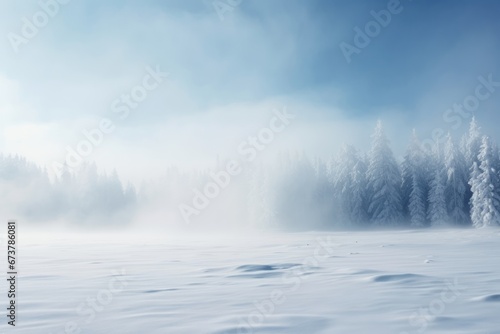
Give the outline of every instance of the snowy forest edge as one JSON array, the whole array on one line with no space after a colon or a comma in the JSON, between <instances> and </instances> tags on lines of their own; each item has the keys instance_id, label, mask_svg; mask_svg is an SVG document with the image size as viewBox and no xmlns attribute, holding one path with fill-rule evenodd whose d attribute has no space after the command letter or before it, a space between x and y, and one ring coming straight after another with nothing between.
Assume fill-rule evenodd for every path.
<instances>
[{"instance_id":1,"label":"snowy forest edge","mask_svg":"<svg viewBox=\"0 0 500 334\"><path fill-rule=\"evenodd\" d=\"M66 169L61 176L51 180L46 170L22 157L0 155L0 186L2 193L1 204L8 214L30 221L43 222L66 220L78 225L94 227L98 225L117 226L131 224L142 212L153 210L170 224L193 221L245 220L245 224L260 227L299 230L367 228L389 227L470 226L478 228L500 225L500 155L498 145L482 133L476 121L472 119L468 130L459 141L454 141L450 135L442 142L429 149L422 146L414 130L402 162L396 161L380 122L376 126L369 151L363 154L350 145L344 145L336 157L326 160L310 159L303 154L283 153L276 157L276 163L256 163L246 169L213 199L207 199L204 187L216 178L217 172L225 162L220 160L214 170L185 171L170 166L160 180L144 181L138 190L132 184L124 185L115 170L112 174L99 173L95 163L84 164L77 170Z\"/></svg>"}]
</instances>

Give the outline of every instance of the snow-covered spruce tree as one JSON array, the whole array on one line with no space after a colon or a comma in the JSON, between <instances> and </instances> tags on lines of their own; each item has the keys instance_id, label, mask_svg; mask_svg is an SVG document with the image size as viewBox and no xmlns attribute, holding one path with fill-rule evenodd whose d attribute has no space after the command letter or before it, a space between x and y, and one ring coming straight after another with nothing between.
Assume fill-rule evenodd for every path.
<instances>
[{"instance_id":1,"label":"snow-covered spruce tree","mask_svg":"<svg viewBox=\"0 0 500 334\"><path fill-rule=\"evenodd\" d=\"M447 140L445 145L444 154L444 162L446 173L445 197L447 208L447 212L451 223L459 225L464 225L470 223L467 194L469 173L464 157L461 152L457 149L453 142L450 134L448 134Z\"/></svg>"},{"instance_id":2,"label":"snow-covered spruce tree","mask_svg":"<svg viewBox=\"0 0 500 334\"><path fill-rule=\"evenodd\" d=\"M401 174L392 152L389 146L388 141L383 131L381 122L379 120L372 138L372 145L367 173L369 202L368 211L372 224L378 226L389 226L398 224L402 219L401 184Z\"/></svg>"},{"instance_id":3,"label":"snow-covered spruce tree","mask_svg":"<svg viewBox=\"0 0 500 334\"><path fill-rule=\"evenodd\" d=\"M344 225L361 224L366 218L366 214L364 205L365 201L365 189L366 183L365 178L366 172L366 168L363 162L360 158L355 148L349 145L343 145L338 160L337 172L334 179L334 188L340 204L340 215Z\"/></svg>"},{"instance_id":4,"label":"snow-covered spruce tree","mask_svg":"<svg viewBox=\"0 0 500 334\"><path fill-rule=\"evenodd\" d=\"M475 161L479 167L480 163L478 157L480 150L482 139L481 130L474 117L473 117L470 123L469 129L465 137L465 157L468 169L470 169Z\"/></svg>"},{"instance_id":5,"label":"snow-covered spruce tree","mask_svg":"<svg viewBox=\"0 0 500 334\"><path fill-rule=\"evenodd\" d=\"M496 161L498 161L498 151L494 149L488 137L483 137L479 157L480 164L479 168L480 172L473 184L475 192L473 195L477 196L473 204L479 205L479 207L473 210L478 210L475 214L475 218L474 227L496 226L500 225L500 177L498 172L493 166ZM480 217L477 216L478 212Z\"/></svg>"},{"instance_id":6,"label":"snow-covered spruce tree","mask_svg":"<svg viewBox=\"0 0 500 334\"><path fill-rule=\"evenodd\" d=\"M413 165L412 161L411 152L412 148L411 147L413 143L413 135L412 140L406 151L403 162L401 164L401 171L402 179L401 194L403 209L403 214L404 218L409 219L410 215L409 210L410 195L412 190L413 178Z\"/></svg>"},{"instance_id":7,"label":"snow-covered spruce tree","mask_svg":"<svg viewBox=\"0 0 500 334\"><path fill-rule=\"evenodd\" d=\"M355 165L351 173L350 196L351 194L351 221L355 224L359 225L367 222L366 201L366 175L367 167L364 161L360 159Z\"/></svg>"},{"instance_id":8,"label":"snow-covered spruce tree","mask_svg":"<svg viewBox=\"0 0 500 334\"><path fill-rule=\"evenodd\" d=\"M333 184L337 200L339 205L338 212L343 225L348 225L349 215L349 196L346 194L349 187L348 185L350 181L350 173L356 162L356 151L351 145L343 144L336 160L335 174L333 176Z\"/></svg>"},{"instance_id":9,"label":"snow-covered spruce tree","mask_svg":"<svg viewBox=\"0 0 500 334\"><path fill-rule=\"evenodd\" d=\"M427 168L426 164L427 160L421 146L415 131L413 130L411 142L406 152L402 166L402 194L404 214L412 226L419 227L426 225L427 195L428 197L428 185Z\"/></svg>"},{"instance_id":10,"label":"snow-covered spruce tree","mask_svg":"<svg viewBox=\"0 0 500 334\"><path fill-rule=\"evenodd\" d=\"M478 159L481 143L482 137L480 128L476 121L475 117L473 117L470 123L468 131L463 137L461 143L461 148L466 162L466 166L468 169L468 180L472 179L471 178L472 167L475 161L479 167L480 163ZM471 188L469 185L466 190L466 201L470 203L471 202L472 194ZM469 217L471 214L471 208L469 205Z\"/></svg>"},{"instance_id":11,"label":"snow-covered spruce tree","mask_svg":"<svg viewBox=\"0 0 500 334\"><path fill-rule=\"evenodd\" d=\"M412 227L422 227L426 225L426 204L424 190L422 186L421 182L419 182L416 174L413 174L412 181L413 181L409 198L409 206L410 222Z\"/></svg>"},{"instance_id":12,"label":"snow-covered spruce tree","mask_svg":"<svg viewBox=\"0 0 500 334\"><path fill-rule=\"evenodd\" d=\"M432 180L430 184L429 199L428 218L432 226L440 226L446 224L449 220L447 212L445 196L445 175L442 164L436 164L436 167L434 171Z\"/></svg>"},{"instance_id":13,"label":"snow-covered spruce tree","mask_svg":"<svg viewBox=\"0 0 500 334\"><path fill-rule=\"evenodd\" d=\"M492 161L492 168L496 169L495 170L495 171L500 172L500 152L498 148L498 146L496 142L490 140L491 148L493 156Z\"/></svg>"},{"instance_id":14,"label":"snow-covered spruce tree","mask_svg":"<svg viewBox=\"0 0 500 334\"><path fill-rule=\"evenodd\" d=\"M472 192L472 196L470 200L470 214L472 223L474 227L479 228L483 226L483 222L481 214L482 210L482 205L483 203L481 197L480 199L479 186L480 182L479 178L480 172L479 167L475 161L472 168L471 177L469 183Z\"/></svg>"}]
</instances>

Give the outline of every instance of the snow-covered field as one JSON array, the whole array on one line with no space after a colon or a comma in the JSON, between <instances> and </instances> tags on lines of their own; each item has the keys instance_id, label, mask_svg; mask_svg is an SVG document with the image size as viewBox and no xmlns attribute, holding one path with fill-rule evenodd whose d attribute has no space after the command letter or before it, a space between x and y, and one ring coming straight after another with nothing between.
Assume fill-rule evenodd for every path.
<instances>
[{"instance_id":1,"label":"snow-covered field","mask_svg":"<svg viewBox=\"0 0 500 334\"><path fill-rule=\"evenodd\" d=\"M500 229L462 230L435 230L279 234L241 238L213 239L202 241L175 238L135 241L78 240L67 237L22 242L20 252L18 324L15 329L6 326L5 315L2 324L2 332L29 333L174 333L301 333L500 333ZM6 297L0 301L4 310Z\"/></svg>"}]
</instances>

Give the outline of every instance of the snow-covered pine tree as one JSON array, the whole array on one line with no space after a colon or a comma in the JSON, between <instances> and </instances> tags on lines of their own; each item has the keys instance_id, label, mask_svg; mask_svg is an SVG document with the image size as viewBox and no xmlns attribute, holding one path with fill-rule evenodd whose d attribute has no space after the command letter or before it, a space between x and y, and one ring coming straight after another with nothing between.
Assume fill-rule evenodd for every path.
<instances>
[{"instance_id":1,"label":"snow-covered pine tree","mask_svg":"<svg viewBox=\"0 0 500 334\"><path fill-rule=\"evenodd\" d=\"M428 186L426 160L424 151L423 151L415 131L414 129L413 132L411 142L407 150L402 166L402 189L403 205L405 216L409 219L411 226L418 227L426 225L426 217Z\"/></svg>"},{"instance_id":2,"label":"snow-covered pine tree","mask_svg":"<svg viewBox=\"0 0 500 334\"><path fill-rule=\"evenodd\" d=\"M369 199L368 211L373 225L382 226L388 226L400 223L402 216L401 185L401 174L392 152L389 146L388 141L384 133L381 122L379 120L372 138L372 147L370 153L370 159L367 172Z\"/></svg>"},{"instance_id":3,"label":"snow-covered pine tree","mask_svg":"<svg viewBox=\"0 0 500 334\"><path fill-rule=\"evenodd\" d=\"M356 150L352 146L343 144L340 151L337 160L336 171L333 182L336 197L339 204L339 211L338 213L342 221L342 225L350 225L350 221L349 217L350 213L350 198L349 194L350 174L354 166L357 161L356 156Z\"/></svg>"},{"instance_id":4,"label":"snow-covered pine tree","mask_svg":"<svg viewBox=\"0 0 500 334\"><path fill-rule=\"evenodd\" d=\"M429 201L428 216L431 226L441 226L447 223L449 219L447 213L445 195L445 177L442 165L437 163L433 176L433 178L430 184L429 197Z\"/></svg>"},{"instance_id":5,"label":"snow-covered pine tree","mask_svg":"<svg viewBox=\"0 0 500 334\"><path fill-rule=\"evenodd\" d=\"M445 194L446 175L445 171L445 167L443 159L443 153L439 142L437 142L430 157L429 162L430 166L429 170L431 174L429 183L428 206L427 215L431 226L438 226L446 224L449 221L447 213Z\"/></svg>"},{"instance_id":6,"label":"snow-covered pine tree","mask_svg":"<svg viewBox=\"0 0 500 334\"><path fill-rule=\"evenodd\" d=\"M483 202L479 192L480 178L479 180L480 171L478 166L476 162L474 162L472 168L471 177L469 181L469 184L471 188L472 194L470 201L470 214L472 223L474 227L479 228L483 226L483 222L481 214L482 210L482 206Z\"/></svg>"},{"instance_id":7,"label":"snow-covered pine tree","mask_svg":"<svg viewBox=\"0 0 500 334\"><path fill-rule=\"evenodd\" d=\"M478 165L480 165L478 158L478 154L480 153L480 149L482 140L481 130L474 116L470 123L469 129L467 133L465 139L465 157L468 169L469 167L470 169L475 161Z\"/></svg>"},{"instance_id":8,"label":"snow-covered pine tree","mask_svg":"<svg viewBox=\"0 0 500 334\"><path fill-rule=\"evenodd\" d=\"M352 222L357 225L365 223L367 221L366 202L366 173L367 167L363 160L359 159L351 172L350 182L351 181L350 187L351 203L351 215L350 217Z\"/></svg>"},{"instance_id":9,"label":"snow-covered pine tree","mask_svg":"<svg viewBox=\"0 0 500 334\"><path fill-rule=\"evenodd\" d=\"M494 168L498 173L500 170L500 151L499 151L497 143L491 140L490 139L491 148L493 156L492 163L492 168Z\"/></svg>"},{"instance_id":10,"label":"snow-covered pine tree","mask_svg":"<svg viewBox=\"0 0 500 334\"><path fill-rule=\"evenodd\" d=\"M478 155L480 150L481 142L482 139L481 130L474 116L471 120L468 131L462 138L461 143L461 150L465 159L467 170L468 168L468 177L469 181L471 178L472 168L475 161L479 168L480 163L478 159ZM472 199L472 191L470 186L468 186L465 193L466 202L471 203ZM471 217L471 206L469 205L468 212Z\"/></svg>"},{"instance_id":11,"label":"snow-covered pine tree","mask_svg":"<svg viewBox=\"0 0 500 334\"><path fill-rule=\"evenodd\" d=\"M410 195L412 191L412 187L414 179L413 174L412 147L414 142L414 138L415 130L413 132L412 139L407 149L402 163L401 164L401 171L402 179L401 194L403 210L403 217L409 219L410 217L409 207L410 199Z\"/></svg>"},{"instance_id":12,"label":"snow-covered pine tree","mask_svg":"<svg viewBox=\"0 0 500 334\"><path fill-rule=\"evenodd\" d=\"M482 221L481 226L496 226L500 225L500 177L497 170L493 167L495 162L498 160L498 151L494 149L488 137L484 136L482 142L479 156L478 156L480 163L480 173L478 177L478 183L476 191L478 195L478 200L481 201L481 207L480 214ZM480 224L474 224L479 227Z\"/></svg>"},{"instance_id":13,"label":"snow-covered pine tree","mask_svg":"<svg viewBox=\"0 0 500 334\"><path fill-rule=\"evenodd\" d=\"M421 182L419 182L416 174L413 174L412 180L413 179L409 200L409 206L410 222L412 227L421 227L425 226L426 222L426 204L424 190L422 186Z\"/></svg>"},{"instance_id":14,"label":"snow-covered pine tree","mask_svg":"<svg viewBox=\"0 0 500 334\"><path fill-rule=\"evenodd\" d=\"M469 173L463 154L456 148L449 133L448 135L444 151L444 162L446 173L445 197L447 208L447 212L451 223L459 225L464 225L470 223L467 194Z\"/></svg>"},{"instance_id":15,"label":"snow-covered pine tree","mask_svg":"<svg viewBox=\"0 0 500 334\"><path fill-rule=\"evenodd\" d=\"M342 219L345 220L345 225L359 224L366 220L365 203L366 171L366 167L364 163L359 157L358 153L355 148L349 145L343 145L338 160L338 166L334 184L335 190L338 195L340 206Z\"/></svg>"}]
</instances>

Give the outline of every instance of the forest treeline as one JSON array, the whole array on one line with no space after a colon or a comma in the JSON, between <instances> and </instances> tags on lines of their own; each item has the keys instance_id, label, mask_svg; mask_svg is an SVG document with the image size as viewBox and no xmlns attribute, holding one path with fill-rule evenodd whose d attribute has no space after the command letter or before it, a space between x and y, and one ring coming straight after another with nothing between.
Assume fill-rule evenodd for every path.
<instances>
[{"instance_id":1,"label":"forest treeline","mask_svg":"<svg viewBox=\"0 0 500 334\"><path fill-rule=\"evenodd\" d=\"M372 136L370 151L363 153L349 145L344 145L338 154L330 159L310 159L303 154L282 153L277 156L275 161L255 163L244 168L242 173L212 202L211 207L201 214L199 219L244 221L248 224L263 227L294 229L338 229L384 227L470 226L479 227L500 225L500 156L497 144L482 133L475 119L472 119L468 131L456 142L449 134L444 142L438 143L430 150L422 146L414 130L403 158L397 161L383 130L382 123L378 123ZM179 204L187 201L210 180L210 171L184 171L175 167L169 167L160 179L144 181L139 190L129 184L124 186L115 170L112 174L100 173L94 163L84 164L77 171L67 170L55 180L50 180L47 171L21 157L0 155L0 188L2 192L1 203L7 213L29 219L47 221L61 219L84 225L117 225L129 223L140 210L157 210L167 215L159 216L171 223L180 222ZM218 161L214 171L224 165L224 161Z\"/></svg>"}]
</instances>

